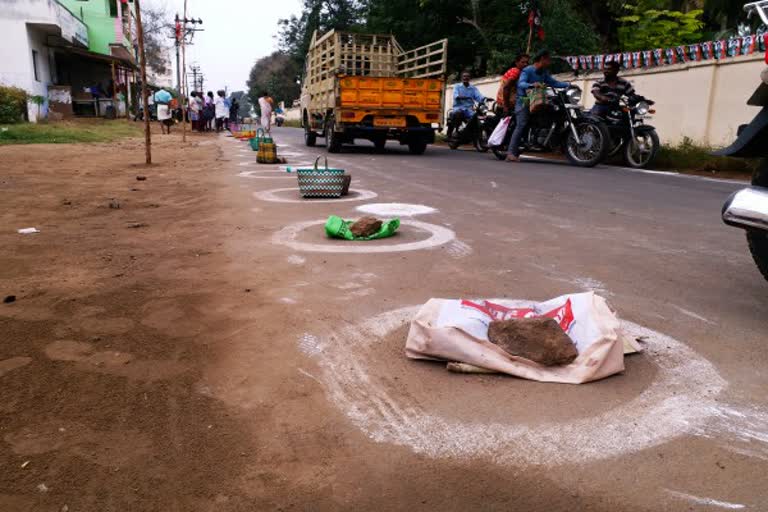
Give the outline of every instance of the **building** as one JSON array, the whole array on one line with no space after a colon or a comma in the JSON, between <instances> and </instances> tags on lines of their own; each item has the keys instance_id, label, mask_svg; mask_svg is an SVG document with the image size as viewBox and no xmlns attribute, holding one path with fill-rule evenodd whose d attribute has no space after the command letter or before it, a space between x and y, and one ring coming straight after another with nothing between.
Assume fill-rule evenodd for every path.
<instances>
[{"instance_id":1,"label":"building","mask_svg":"<svg viewBox=\"0 0 768 512\"><path fill-rule=\"evenodd\" d=\"M44 117L51 113L64 117L76 115L93 116L118 114L125 111L125 98L129 96L131 70L135 69L135 61L131 41L132 0L26 0L22 1L4 1L0 13L0 31L3 35L3 43L0 47L0 84L19 87L31 94L45 97L46 101L39 113ZM30 104L28 110L29 120L36 121L38 107ZM113 97L123 97L123 101L113 102Z\"/></svg>"}]
</instances>

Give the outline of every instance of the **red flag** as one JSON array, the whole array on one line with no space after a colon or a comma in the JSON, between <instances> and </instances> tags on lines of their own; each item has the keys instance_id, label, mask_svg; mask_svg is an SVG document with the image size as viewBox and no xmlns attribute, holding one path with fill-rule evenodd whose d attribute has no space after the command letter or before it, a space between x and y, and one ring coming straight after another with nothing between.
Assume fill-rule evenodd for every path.
<instances>
[{"instance_id":1,"label":"red flag","mask_svg":"<svg viewBox=\"0 0 768 512\"><path fill-rule=\"evenodd\" d=\"M532 2L529 4L528 23L531 30L536 32L538 38L543 41L545 38L545 34L542 23L542 19L541 12L536 2Z\"/></svg>"}]
</instances>

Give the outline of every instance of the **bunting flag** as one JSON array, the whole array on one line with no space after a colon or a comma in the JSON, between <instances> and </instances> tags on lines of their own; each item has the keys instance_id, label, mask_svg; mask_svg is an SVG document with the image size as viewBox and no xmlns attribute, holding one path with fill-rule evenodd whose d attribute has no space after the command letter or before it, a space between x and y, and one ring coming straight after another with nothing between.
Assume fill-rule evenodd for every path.
<instances>
[{"instance_id":1,"label":"bunting flag","mask_svg":"<svg viewBox=\"0 0 768 512\"><path fill-rule=\"evenodd\" d=\"M665 50L666 62L666 63L671 65L676 63L675 53L674 49L670 48L669 48Z\"/></svg>"},{"instance_id":2,"label":"bunting flag","mask_svg":"<svg viewBox=\"0 0 768 512\"><path fill-rule=\"evenodd\" d=\"M652 58L652 51L648 50L642 52L643 56L643 64L645 67L649 67L653 65Z\"/></svg>"},{"instance_id":3,"label":"bunting flag","mask_svg":"<svg viewBox=\"0 0 768 512\"><path fill-rule=\"evenodd\" d=\"M675 54L677 62L683 63L687 61L686 50L684 46L677 46L675 49Z\"/></svg>"},{"instance_id":4,"label":"bunting flag","mask_svg":"<svg viewBox=\"0 0 768 512\"><path fill-rule=\"evenodd\" d=\"M713 59L713 43L710 41L700 44L702 58L705 60Z\"/></svg>"},{"instance_id":5,"label":"bunting flag","mask_svg":"<svg viewBox=\"0 0 768 512\"><path fill-rule=\"evenodd\" d=\"M603 55L596 55L594 59L594 65L595 69L599 70L603 70L604 68L604 60L605 56Z\"/></svg>"},{"instance_id":6,"label":"bunting flag","mask_svg":"<svg viewBox=\"0 0 768 512\"><path fill-rule=\"evenodd\" d=\"M653 54L655 62L655 65L659 66L663 64L663 50L661 49L655 49L654 51L653 49Z\"/></svg>"},{"instance_id":7,"label":"bunting flag","mask_svg":"<svg viewBox=\"0 0 768 512\"><path fill-rule=\"evenodd\" d=\"M714 55L715 59L723 59L726 55L726 45L724 40L719 40L714 42Z\"/></svg>"},{"instance_id":8,"label":"bunting flag","mask_svg":"<svg viewBox=\"0 0 768 512\"><path fill-rule=\"evenodd\" d=\"M703 59L702 48L701 44L697 43L697 44L688 45L688 52L689 60L694 61L700 61Z\"/></svg>"},{"instance_id":9,"label":"bunting flag","mask_svg":"<svg viewBox=\"0 0 768 512\"><path fill-rule=\"evenodd\" d=\"M757 41L757 51L762 52L766 50L766 37L768 34L766 31L765 27L762 26L757 30L755 38Z\"/></svg>"},{"instance_id":10,"label":"bunting flag","mask_svg":"<svg viewBox=\"0 0 768 512\"><path fill-rule=\"evenodd\" d=\"M580 66L581 69L586 70L586 56L582 55L578 57L578 58Z\"/></svg>"},{"instance_id":11,"label":"bunting flag","mask_svg":"<svg viewBox=\"0 0 768 512\"><path fill-rule=\"evenodd\" d=\"M641 52L637 51L632 53L632 67L637 68L638 68L642 67Z\"/></svg>"},{"instance_id":12,"label":"bunting flag","mask_svg":"<svg viewBox=\"0 0 768 512\"><path fill-rule=\"evenodd\" d=\"M632 56L631 52L625 52L622 57L622 61L624 69L630 69L632 66Z\"/></svg>"},{"instance_id":13,"label":"bunting flag","mask_svg":"<svg viewBox=\"0 0 768 512\"><path fill-rule=\"evenodd\" d=\"M613 54L614 58L614 61L618 63L620 66L622 63L622 54L620 53L615 53Z\"/></svg>"},{"instance_id":14,"label":"bunting flag","mask_svg":"<svg viewBox=\"0 0 768 512\"><path fill-rule=\"evenodd\" d=\"M732 38L727 41L727 56L732 57L740 55L741 51L741 38Z\"/></svg>"},{"instance_id":15,"label":"bunting flag","mask_svg":"<svg viewBox=\"0 0 768 512\"><path fill-rule=\"evenodd\" d=\"M579 68L579 60L577 57L573 56L569 56L565 58L569 64L573 70L573 71L577 71Z\"/></svg>"},{"instance_id":16,"label":"bunting flag","mask_svg":"<svg viewBox=\"0 0 768 512\"><path fill-rule=\"evenodd\" d=\"M604 58L604 66L612 62L614 57L613 54L606 54Z\"/></svg>"},{"instance_id":17,"label":"bunting flag","mask_svg":"<svg viewBox=\"0 0 768 512\"><path fill-rule=\"evenodd\" d=\"M742 38L742 54L746 55L750 55L754 53L756 44L756 40L754 36L749 35Z\"/></svg>"}]
</instances>

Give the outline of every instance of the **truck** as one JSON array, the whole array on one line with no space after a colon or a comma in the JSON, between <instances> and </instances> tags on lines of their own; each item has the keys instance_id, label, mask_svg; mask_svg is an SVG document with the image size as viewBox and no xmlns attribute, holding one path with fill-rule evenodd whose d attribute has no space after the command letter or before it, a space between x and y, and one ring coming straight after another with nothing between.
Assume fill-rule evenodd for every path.
<instances>
[{"instance_id":1,"label":"truck","mask_svg":"<svg viewBox=\"0 0 768 512\"><path fill-rule=\"evenodd\" d=\"M313 33L306 59L306 65L301 94L301 119L306 146L314 146L318 137L324 138L326 149L331 153L340 152L343 144L353 144L356 139L369 139L378 150L382 150L388 140L396 140L413 154L423 154L427 146L435 141L435 131L440 129L443 118L443 110L447 53L447 40L443 39L405 52L392 35L348 33L332 30L324 34Z\"/></svg>"}]
</instances>

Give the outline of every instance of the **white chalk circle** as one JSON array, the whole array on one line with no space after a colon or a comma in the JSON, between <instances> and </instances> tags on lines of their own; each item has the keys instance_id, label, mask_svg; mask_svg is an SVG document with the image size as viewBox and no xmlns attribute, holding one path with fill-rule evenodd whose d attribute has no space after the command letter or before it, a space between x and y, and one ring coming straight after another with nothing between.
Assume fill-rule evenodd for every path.
<instances>
[{"instance_id":1,"label":"white chalk circle","mask_svg":"<svg viewBox=\"0 0 768 512\"><path fill-rule=\"evenodd\" d=\"M403 217L428 214L437 212L437 209L425 205L396 203L374 203L358 206L356 210L374 215L385 217Z\"/></svg>"},{"instance_id":2,"label":"white chalk circle","mask_svg":"<svg viewBox=\"0 0 768 512\"><path fill-rule=\"evenodd\" d=\"M256 170L252 171L243 171L238 173L237 176L245 178L254 179L296 179L294 176L286 175L288 173L281 172L277 170Z\"/></svg>"},{"instance_id":3,"label":"white chalk circle","mask_svg":"<svg viewBox=\"0 0 768 512\"><path fill-rule=\"evenodd\" d=\"M297 187L289 187L255 192L252 195L257 199L270 202L311 204L328 203L368 200L378 196L374 191L359 189L351 189L348 196L344 196L340 198L298 198L299 192ZM292 194L295 197L284 197Z\"/></svg>"},{"instance_id":4,"label":"white chalk circle","mask_svg":"<svg viewBox=\"0 0 768 512\"><path fill-rule=\"evenodd\" d=\"M547 466L604 459L649 448L683 435L700 431L710 418L715 421L720 405L715 397L728 386L711 363L682 342L631 322L622 321L621 326L629 336L645 336L644 353L633 357L644 357L656 370L653 380L639 394L618 406L588 416L558 421L549 420L546 405L532 401L537 407L530 413L538 417L527 424L510 417L508 421L485 421L476 414L470 420L451 417L427 398L415 399L412 395L418 390L408 389L403 380L393 381L387 364L374 365L376 359L371 353L386 335L408 323L418 310L417 306L394 310L320 338L316 354L321 370L321 377L329 397L357 427L376 442L400 445L434 458L483 458L502 464L516 465L523 463ZM461 393L462 379L449 379L457 393ZM515 386L514 378L494 383L499 386ZM531 305L529 301L512 301L517 308ZM422 371L414 361L411 371ZM552 387L560 384L541 384Z\"/></svg>"},{"instance_id":5,"label":"white chalk circle","mask_svg":"<svg viewBox=\"0 0 768 512\"><path fill-rule=\"evenodd\" d=\"M430 233L429 238L419 241L385 245L376 245L377 241L355 242L334 240L338 243L321 244L296 241L299 233L311 227L324 225L327 220L321 220L302 222L289 225L274 234L272 238L273 243L287 246L297 251L331 253L348 253L355 254L400 252L434 248L445 244L455 239L455 234L452 230L433 224L406 219L401 222L401 227L412 227Z\"/></svg>"}]
</instances>

